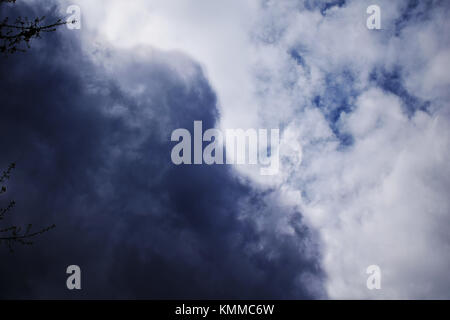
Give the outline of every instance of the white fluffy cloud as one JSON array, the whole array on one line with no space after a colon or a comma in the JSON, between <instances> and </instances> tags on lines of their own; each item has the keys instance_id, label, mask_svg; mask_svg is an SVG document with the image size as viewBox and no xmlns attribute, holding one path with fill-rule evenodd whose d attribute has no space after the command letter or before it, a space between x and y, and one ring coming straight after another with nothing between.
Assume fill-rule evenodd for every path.
<instances>
[{"instance_id":1,"label":"white fluffy cloud","mask_svg":"<svg viewBox=\"0 0 450 320\"><path fill-rule=\"evenodd\" d=\"M366 29L366 9L373 1L349 1L343 6L332 6L325 11L325 1L186 1L125 1L117 0L99 1L77 0L83 12L83 37L88 52L99 46L113 48L155 47L166 50L181 50L202 65L218 96L221 110L221 126L231 128L282 128L285 146L281 175L268 182L279 190L279 197L288 204L299 208L308 222L320 235L322 250L322 266L327 273L326 287L330 298L449 298L450 281L446 273L450 262L450 200L447 195L450 185L450 147L449 84L450 44L445 35L450 29L447 18L448 8L419 6L407 9L407 1L377 0L381 8L382 30L376 31ZM366 267L372 264L380 265L382 273L382 290L369 291L366 287ZM397 71L398 80L393 86L401 86L403 91L390 90L371 75L382 70L388 79ZM353 144L342 147L339 134L353 136ZM413 101L428 102L426 113L413 105ZM315 102L316 96L323 100L319 107ZM294 49L298 55L297 59L291 55ZM332 111L336 116L330 121Z\"/></svg>"}]
</instances>

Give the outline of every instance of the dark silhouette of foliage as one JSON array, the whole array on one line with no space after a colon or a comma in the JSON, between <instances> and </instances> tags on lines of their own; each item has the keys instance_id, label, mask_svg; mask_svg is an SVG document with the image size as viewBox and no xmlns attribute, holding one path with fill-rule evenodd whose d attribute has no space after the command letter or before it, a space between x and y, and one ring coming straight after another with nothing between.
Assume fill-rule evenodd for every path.
<instances>
[{"instance_id":1,"label":"dark silhouette of foliage","mask_svg":"<svg viewBox=\"0 0 450 320\"><path fill-rule=\"evenodd\" d=\"M49 24L44 24L45 16L35 18L30 20L29 18L19 16L12 22L7 17L0 21L0 53L7 54L13 54L17 52L24 52L28 48L30 48L30 43L33 38L41 38L42 33L55 31L58 26L68 23L59 18L56 22ZM3 3L15 3L17 0L0 0L0 6Z\"/></svg>"},{"instance_id":2,"label":"dark silhouette of foliage","mask_svg":"<svg viewBox=\"0 0 450 320\"><path fill-rule=\"evenodd\" d=\"M24 231L22 231L22 228L17 226L11 226L4 228L0 229L0 244L6 244L11 252L13 252L13 244L32 245L33 243L31 239L52 229L56 227L54 224L48 227L32 232L32 224L28 224ZM7 170L3 172L0 176L0 195L6 193L7 189L4 183L10 179L12 170L15 169L15 163L12 163ZM4 208L0 208L0 221L4 219L5 215L13 209L15 205L15 201L11 200L8 205Z\"/></svg>"},{"instance_id":3,"label":"dark silhouette of foliage","mask_svg":"<svg viewBox=\"0 0 450 320\"><path fill-rule=\"evenodd\" d=\"M0 21L0 53L7 55L26 51L26 48L30 48L30 41L35 38L40 38L42 33L55 31L58 26L68 23L59 18L56 22L47 25L43 24L45 17L38 17L31 21L26 17L19 16L11 23L7 17ZM6 244L12 253L14 244L33 245L32 237L33 238L55 228L54 224L48 227L32 232L32 224L28 224L24 231L20 226L11 226L4 228L0 228L0 245ZM11 173L15 168L15 163L12 163L0 176L0 196L6 193L7 189L4 183L10 179ZM5 208L0 207L0 221L4 219L6 215L12 211L16 204L12 199ZM0 0L0 6L4 3L15 3L17 0Z\"/></svg>"}]
</instances>

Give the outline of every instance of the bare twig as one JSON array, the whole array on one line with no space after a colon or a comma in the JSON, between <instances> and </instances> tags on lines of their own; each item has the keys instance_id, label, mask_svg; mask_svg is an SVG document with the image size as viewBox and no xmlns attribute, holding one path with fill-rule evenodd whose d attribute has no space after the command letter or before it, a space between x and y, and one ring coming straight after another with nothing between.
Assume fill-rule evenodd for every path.
<instances>
[{"instance_id":1,"label":"bare twig","mask_svg":"<svg viewBox=\"0 0 450 320\"><path fill-rule=\"evenodd\" d=\"M14 226L1 230L0 229L0 234L5 233L11 233L7 236L0 236L0 245L5 242L10 251L13 252L13 244L18 243L24 245L33 245L34 242L30 240L32 238L49 231L57 226L54 224L50 226L35 232L31 232L32 224L29 224L25 232L21 234L21 227Z\"/></svg>"},{"instance_id":2,"label":"bare twig","mask_svg":"<svg viewBox=\"0 0 450 320\"><path fill-rule=\"evenodd\" d=\"M28 48L30 48L30 43L33 38L40 38L42 33L55 31L58 26L66 24L68 23L59 18L55 23L44 25L45 16L41 17L38 17L33 20L30 20L26 17L17 17L15 21L11 23L9 22L9 18L7 17L0 21L0 53L6 54L12 54L16 52L24 52ZM3 3L15 3L15 0L0 0L0 5Z\"/></svg>"},{"instance_id":3,"label":"bare twig","mask_svg":"<svg viewBox=\"0 0 450 320\"><path fill-rule=\"evenodd\" d=\"M4 243L6 244L11 252L13 252L13 244L32 245L33 243L31 239L52 229L56 227L54 224L50 226L34 232L31 232L32 225L29 223L26 229L22 234L22 228L17 226L11 226L0 230L0 245ZM17 166L13 162L0 176L0 183L10 179L11 174L12 170ZM9 212L15 205L15 201L10 201L7 207L3 209L0 209L0 221L4 218L5 214ZM2 185L0 193L6 193L6 187Z\"/></svg>"}]
</instances>

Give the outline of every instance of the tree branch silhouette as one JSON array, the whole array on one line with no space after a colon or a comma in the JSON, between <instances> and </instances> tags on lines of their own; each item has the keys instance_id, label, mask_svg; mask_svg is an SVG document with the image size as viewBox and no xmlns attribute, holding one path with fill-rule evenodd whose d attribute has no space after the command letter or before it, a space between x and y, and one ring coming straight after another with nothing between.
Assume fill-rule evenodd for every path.
<instances>
[{"instance_id":1,"label":"tree branch silhouette","mask_svg":"<svg viewBox=\"0 0 450 320\"><path fill-rule=\"evenodd\" d=\"M18 52L25 52L30 46L31 39L41 38L42 33L55 31L58 26L68 23L59 18L56 22L49 24L44 24L45 16L36 18L32 20L26 17L19 16L11 23L8 16L0 21L0 52L6 55ZM32 224L28 224L23 232L21 227L15 226L11 226L6 228L0 229L0 245L6 244L12 253L14 244L33 245L32 237L33 238L55 228L54 224L38 231L32 232ZM16 165L13 162L0 176L0 196L6 193L7 189L4 183L10 179L12 170L14 170ZM4 219L6 215L10 213L16 204L12 199L5 208L0 208L0 221ZM15 3L17 0L0 0L0 6L6 3ZM76 21L72 21L74 24Z\"/></svg>"},{"instance_id":2,"label":"tree branch silhouette","mask_svg":"<svg viewBox=\"0 0 450 320\"><path fill-rule=\"evenodd\" d=\"M67 22L60 19L53 23L45 25L44 21L47 17L37 17L31 20L28 18L19 16L12 22L9 21L9 16L0 21L0 52L7 55L16 53L17 52L24 52L30 48L30 43L33 38L41 38L42 33L56 31L56 27L67 24ZM0 0L0 6L3 3L15 3L17 0Z\"/></svg>"},{"instance_id":3,"label":"tree branch silhouette","mask_svg":"<svg viewBox=\"0 0 450 320\"><path fill-rule=\"evenodd\" d=\"M31 245L34 243L31 239L48 231L56 227L54 224L50 226L43 228L38 231L32 232L32 224L28 224L24 232L22 232L22 228L17 226L11 226L0 230L0 245L5 243L8 247L11 253L13 250L13 244ZM0 176L0 184L2 184L0 191L0 195L6 193L7 189L5 185L3 185L6 181L10 179L12 170L17 166L13 162ZM10 201L7 207L3 208L0 208L0 221L4 219L5 215L11 211L15 205L15 201Z\"/></svg>"}]
</instances>

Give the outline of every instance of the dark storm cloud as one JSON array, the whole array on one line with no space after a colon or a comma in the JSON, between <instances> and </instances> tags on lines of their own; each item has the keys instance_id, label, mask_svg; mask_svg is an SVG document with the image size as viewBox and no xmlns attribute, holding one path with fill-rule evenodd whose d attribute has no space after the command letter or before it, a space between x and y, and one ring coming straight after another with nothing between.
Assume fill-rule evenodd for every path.
<instances>
[{"instance_id":1,"label":"dark storm cloud","mask_svg":"<svg viewBox=\"0 0 450 320\"><path fill-rule=\"evenodd\" d=\"M9 253L6 247L0 247L0 298L314 298L323 292L320 284L321 272L317 263L318 254L313 235L302 223L300 213L291 208L277 207L276 201L236 179L227 166L174 166L170 160L170 133L177 128L192 128L193 120L202 120L205 128L214 126L218 117L215 95L198 66L194 66L194 74L188 84L170 65L171 60L187 59L176 53L155 53L151 62L132 57L133 53L118 53L122 66L112 73L95 65L83 54L73 32L62 29L32 44L33 48L24 54L19 54L0 60L0 136L0 166L5 167L12 161L18 162L7 192L0 200L15 198L17 206L2 226L9 224L23 225L32 222L36 228L55 223L57 228L38 238L33 247L15 246L15 253ZM82 268L82 291L72 292L65 288L66 267L73 263ZM288 218L293 234L280 234L270 223L281 211ZM251 213L243 217L239 213L243 211Z\"/></svg>"}]
</instances>

